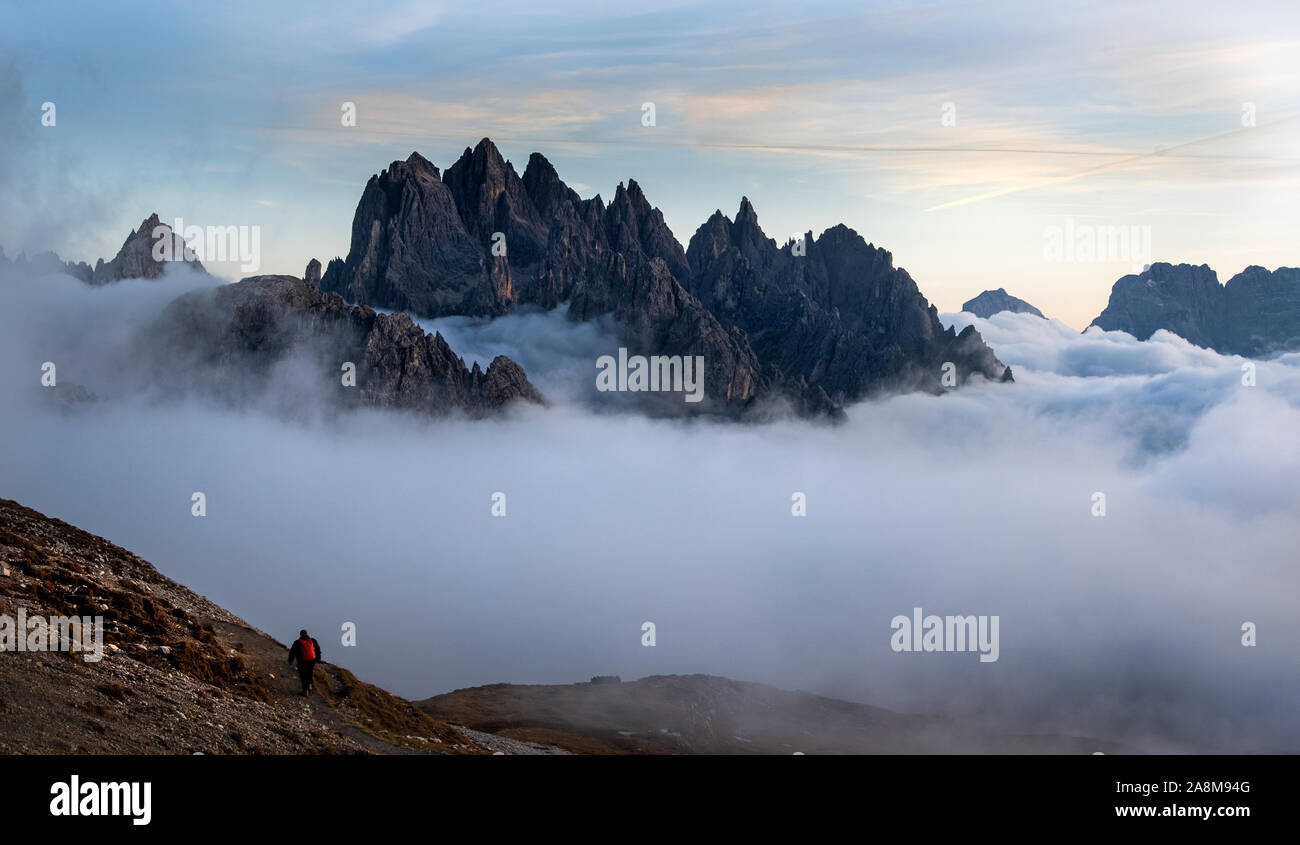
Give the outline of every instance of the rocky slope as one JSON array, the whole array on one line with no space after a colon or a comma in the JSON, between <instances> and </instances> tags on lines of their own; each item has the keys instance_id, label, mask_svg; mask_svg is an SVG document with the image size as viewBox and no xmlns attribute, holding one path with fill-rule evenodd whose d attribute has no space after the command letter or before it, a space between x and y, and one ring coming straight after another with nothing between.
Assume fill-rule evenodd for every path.
<instances>
[{"instance_id":1,"label":"rocky slope","mask_svg":"<svg viewBox=\"0 0 1300 845\"><path fill-rule=\"evenodd\" d=\"M1003 287L995 290L987 290L966 302L962 306L962 311L986 319L994 314L1006 311L1017 313L1029 313L1040 317L1044 317L1043 313L1027 302L1007 293Z\"/></svg>"},{"instance_id":2,"label":"rocky slope","mask_svg":"<svg viewBox=\"0 0 1300 845\"><path fill-rule=\"evenodd\" d=\"M305 279L288 276L257 276L229 285L187 293L170 303L154 324L135 338L141 356L153 362L152 382L159 385L180 388L198 387L237 403L270 399L286 409L300 409L316 403L328 408L355 406L385 407L439 415L459 411L478 416L495 412L516 401L539 402L543 399L518 365L501 355L484 372L476 362L471 369L453 352L440 334L428 335L405 314L378 314L369 307L348 305L340 295L323 292ZM348 364L355 368L354 384L344 384ZM312 279L320 270L315 261L305 275Z\"/></svg>"},{"instance_id":3,"label":"rocky slope","mask_svg":"<svg viewBox=\"0 0 1300 845\"><path fill-rule=\"evenodd\" d=\"M620 184L608 206L599 196L586 201L566 185L543 155L534 153L521 177L486 138L443 173L416 152L370 179L355 213L348 257L330 261L319 286L359 304L411 310L423 316L503 314L523 304L550 308L568 302L570 316L581 321L613 314L632 354L703 355L706 363L705 392L711 406L732 410L752 407L757 399L782 395L805 413L834 412L840 405L888 389L940 390L941 364L952 361L962 382L974 375L1000 380L1007 372L971 327L959 335L945 329L906 271L893 267L891 256L841 225L826 232L799 254L766 238L747 199L733 223L719 212L700 228L685 251L635 181Z\"/></svg>"},{"instance_id":4,"label":"rocky slope","mask_svg":"<svg viewBox=\"0 0 1300 845\"><path fill-rule=\"evenodd\" d=\"M1168 330L1199 346L1210 348L1225 354L1256 356L1300 349L1300 269L1283 267L1271 272L1259 266L1250 266L1223 285L1219 283L1216 273L1206 265L1155 263L1142 273L1124 276L1114 284L1107 307L1091 324L1109 330L1122 330L1144 341L1159 329Z\"/></svg>"},{"instance_id":5,"label":"rocky slope","mask_svg":"<svg viewBox=\"0 0 1300 845\"><path fill-rule=\"evenodd\" d=\"M403 700L356 678L349 670L327 663L316 668L317 695L302 699L295 671L286 662L287 647L227 611L160 574L151 564L107 541L8 500L0 499L0 614L15 619L21 607L30 616L103 616L103 660L87 662L79 652L0 652L0 753L136 754L247 753L487 753L483 747Z\"/></svg>"},{"instance_id":6,"label":"rocky slope","mask_svg":"<svg viewBox=\"0 0 1300 845\"><path fill-rule=\"evenodd\" d=\"M914 716L825 697L707 675L653 676L626 683L606 678L570 685L492 685L459 690L418 702L418 706L436 718L512 739L554 745L576 753L622 754L965 753L1111 753L1127 750L1113 743L1075 737L1005 735L936 717Z\"/></svg>"}]
</instances>

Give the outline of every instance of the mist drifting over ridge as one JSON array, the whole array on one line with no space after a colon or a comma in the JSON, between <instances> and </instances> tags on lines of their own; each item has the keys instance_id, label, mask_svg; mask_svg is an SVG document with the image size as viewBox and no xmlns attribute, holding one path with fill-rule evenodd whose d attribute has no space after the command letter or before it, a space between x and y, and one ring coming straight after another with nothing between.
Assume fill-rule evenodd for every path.
<instances>
[{"instance_id":1,"label":"mist drifting over ridge","mask_svg":"<svg viewBox=\"0 0 1300 845\"><path fill-rule=\"evenodd\" d=\"M173 275L93 290L67 277L0 279L10 304L0 315L4 368L0 420L14 447L0 455L1 494L102 535L154 562L160 570L282 638L300 626L319 631L329 656L405 696L419 697L477 683L565 683L598 674L713 673L920 712L942 712L1038 730L1216 750L1299 749L1295 541L1299 532L1300 354L1257 363L1256 386L1242 385L1241 358L1220 356L1162 332L1146 342L1094 329L1085 334L1027 315L945 316L960 329L970 321L1016 375L1015 387L988 384L937 397L915 393L856 405L840 427L784 419L750 426L593 412L586 384L615 339L598 324L570 324L561 311L515 314L489 322L451 318L430 322L467 361L515 356L552 404L546 408L517 408L498 421L426 420L369 410L291 420L255 406L236 411L199 396L159 396L132 380L129 340L183 289ZM973 654L900 654L889 650L890 619L915 607L941 614L999 614L1000 660L981 664ZM58 362L59 380L84 384L100 401L64 407L38 386L42 361ZM334 633L348 620L357 624L358 646L341 650ZM1261 631L1257 648L1242 648L1240 627L1249 620ZM657 624L657 647L640 646L641 622ZM189 515L193 491L207 494L208 516ZM808 517L790 516L794 491L807 494ZM507 494L508 516L492 518L490 496ZM1107 495L1106 517L1090 513L1094 492Z\"/></svg>"}]
</instances>

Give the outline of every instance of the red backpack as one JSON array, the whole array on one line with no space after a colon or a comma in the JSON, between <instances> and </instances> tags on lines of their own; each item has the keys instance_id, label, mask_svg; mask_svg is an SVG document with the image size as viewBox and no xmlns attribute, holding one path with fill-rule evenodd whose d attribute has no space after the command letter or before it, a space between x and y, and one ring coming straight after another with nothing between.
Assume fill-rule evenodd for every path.
<instances>
[{"instance_id":1,"label":"red backpack","mask_svg":"<svg viewBox=\"0 0 1300 845\"><path fill-rule=\"evenodd\" d=\"M301 659L304 661L314 661L317 657L314 642L310 639L301 639L299 642Z\"/></svg>"}]
</instances>

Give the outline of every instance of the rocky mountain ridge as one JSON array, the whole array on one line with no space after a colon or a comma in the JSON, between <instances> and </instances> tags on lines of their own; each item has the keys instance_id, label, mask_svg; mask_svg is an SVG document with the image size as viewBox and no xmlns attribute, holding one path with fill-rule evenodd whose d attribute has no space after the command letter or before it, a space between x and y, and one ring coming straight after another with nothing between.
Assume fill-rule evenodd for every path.
<instances>
[{"instance_id":1,"label":"rocky mountain ridge","mask_svg":"<svg viewBox=\"0 0 1300 845\"><path fill-rule=\"evenodd\" d=\"M413 311L421 316L473 315L498 316L526 304L549 309L568 302L570 317L581 321L612 314L622 329L624 343L646 354L704 356L706 394L715 407L740 410L765 397L784 397L805 413L832 413L847 403L888 390L942 390L942 365L952 361L958 378L1009 379L1009 373L971 327L959 335L942 327L934 309L888 252L868 244L854 231L840 225L800 245L779 246L764 235L746 198L733 222L717 211L683 249L635 180L619 185L608 206L599 195L586 201L564 183L546 157L533 152L522 177L486 137L442 173L417 152L370 178L356 210L348 256L330 261L319 286L358 304Z\"/></svg>"},{"instance_id":2,"label":"rocky mountain ridge","mask_svg":"<svg viewBox=\"0 0 1300 845\"><path fill-rule=\"evenodd\" d=\"M1104 329L1124 331L1144 341L1156 331L1165 328L1194 344L1227 354L1255 357L1300 349L1300 268L1280 267L1273 271L1252 265L1222 284L1210 266L1158 262L1151 265L1141 273L1123 276L1114 284L1107 306L1091 324Z\"/></svg>"},{"instance_id":3,"label":"rocky mountain ridge","mask_svg":"<svg viewBox=\"0 0 1300 845\"><path fill-rule=\"evenodd\" d=\"M286 409L299 409L318 401L328 408L366 406L397 409L435 415L463 412L475 417L497 412L515 401L538 403L544 401L518 364L500 355L484 370L476 363L470 368L451 349L441 334L428 335L405 313L379 314L367 306L348 305L340 295L323 292L308 281L320 268L313 261L302 279L291 276L254 276L233 284L186 293L169 304L156 321L135 340L141 356L156 363L151 378L156 385L183 387L197 386L236 403L272 398Z\"/></svg>"}]
</instances>

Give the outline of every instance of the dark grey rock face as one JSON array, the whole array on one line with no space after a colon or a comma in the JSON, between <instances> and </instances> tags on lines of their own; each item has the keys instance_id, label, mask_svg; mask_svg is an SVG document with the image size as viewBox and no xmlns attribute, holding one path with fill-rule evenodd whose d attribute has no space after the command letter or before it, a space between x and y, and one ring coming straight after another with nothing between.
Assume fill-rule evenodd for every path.
<instances>
[{"instance_id":1,"label":"dark grey rock face","mask_svg":"<svg viewBox=\"0 0 1300 845\"><path fill-rule=\"evenodd\" d=\"M826 232L799 255L765 237L746 198L734 223L718 212L700 228L685 251L634 180L619 186L607 207L599 196L585 201L563 183L546 157L534 152L521 178L486 138L442 174L416 153L370 180L357 209L349 257L331 261L319 285L352 301L429 316L499 314L524 304L549 308L568 302L572 318L586 321L609 313L620 323L626 344L648 354L702 355L706 362L705 390L708 402L730 410L747 408L764 396L784 396L804 413L836 412L839 405L888 389L941 390L942 364L952 362L962 383L974 374L1001 380L1006 369L971 328L959 335L945 329L906 271L892 267L892 257L842 225Z\"/></svg>"},{"instance_id":2,"label":"dark grey rock face","mask_svg":"<svg viewBox=\"0 0 1300 845\"><path fill-rule=\"evenodd\" d=\"M456 314L493 315L504 313L514 301L507 278L489 269L482 249L460 219L452 193L442 181L437 168L415 152L404 162L394 162L388 169L368 181L354 217L350 250L346 261L333 259L319 282L322 290L338 293L350 302L413 312L427 317Z\"/></svg>"},{"instance_id":3,"label":"dark grey rock face","mask_svg":"<svg viewBox=\"0 0 1300 845\"><path fill-rule=\"evenodd\" d=\"M986 319L997 313L1008 311L1016 313L1029 313L1040 317L1044 317L1043 313L1027 302L1007 293L1003 287L995 290L987 290L963 304L962 311Z\"/></svg>"},{"instance_id":4,"label":"dark grey rock face","mask_svg":"<svg viewBox=\"0 0 1300 845\"><path fill-rule=\"evenodd\" d=\"M725 404L743 402L756 396L762 382L759 363L742 333L729 331L675 280L665 262L659 258L632 262L621 252L606 253L603 270L596 278L579 282L572 291L570 314L574 319L585 320L611 313L621 326L624 342L634 349L648 350L657 355L702 355L705 363L705 393L712 402Z\"/></svg>"},{"instance_id":5,"label":"dark grey rock face","mask_svg":"<svg viewBox=\"0 0 1300 845\"><path fill-rule=\"evenodd\" d=\"M1249 266L1225 284L1227 347L1237 354L1255 356L1300 349L1300 268L1281 267L1271 272L1261 266Z\"/></svg>"},{"instance_id":6,"label":"dark grey rock face","mask_svg":"<svg viewBox=\"0 0 1300 845\"><path fill-rule=\"evenodd\" d=\"M543 401L518 364L501 355L484 371L476 364L470 369L454 354L441 335L427 335L405 314L382 315L365 306L349 305L337 294L323 292L305 281L291 276L257 276L232 284L186 294L174 300L136 342L154 364L153 382L166 387L197 387L237 403L264 399L269 392L287 408L320 401L327 407L358 405L403 409L438 415L460 410L476 416L491 413L516 400ZM355 366L355 386L343 385L342 372L347 362Z\"/></svg>"},{"instance_id":7,"label":"dark grey rock face","mask_svg":"<svg viewBox=\"0 0 1300 845\"><path fill-rule=\"evenodd\" d=\"M686 251L692 272L687 287L725 325L740 329L773 379L802 392L814 391L838 405L886 390L942 390L943 364L954 363L959 384L978 374L989 379L1001 379L1006 370L971 326L958 335L938 322L937 310L928 303L906 271L893 267L892 256L841 224L815 238L806 232L801 246L792 241L781 247L763 234L751 203L743 198L734 223L717 211L696 233Z\"/></svg>"},{"instance_id":8,"label":"dark grey rock face","mask_svg":"<svg viewBox=\"0 0 1300 845\"><path fill-rule=\"evenodd\" d=\"M1160 328L1170 331L1194 344L1228 354L1255 356L1300 348L1300 269L1283 267L1272 272L1253 265L1221 286L1214 271L1205 265L1155 263L1142 273L1125 276L1114 284L1107 307L1092 323L1106 330L1123 330L1144 341Z\"/></svg>"},{"instance_id":9,"label":"dark grey rock face","mask_svg":"<svg viewBox=\"0 0 1300 845\"><path fill-rule=\"evenodd\" d=\"M512 305L516 299L511 274L514 269L530 277L544 257L548 236L548 227L528 195L524 184L511 165L503 159L495 146L485 138L473 150L466 148L458 161L446 170L444 181L452 196L460 219L478 247L486 270L504 306Z\"/></svg>"},{"instance_id":10,"label":"dark grey rock face","mask_svg":"<svg viewBox=\"0 0 1300 845\"><path fill-rule=\"evenodd\" d=\"M1215 274L1208 266L1178 265L1155 263L1141 273L1126 275L1114 284L1107 307L1092 323L1104 329L1124 331L1141 340L1146 340L1157 330L1166 329L1199 346L1213 347L1225 337L1224 291Z\"/></svg>"}]
</instances>

